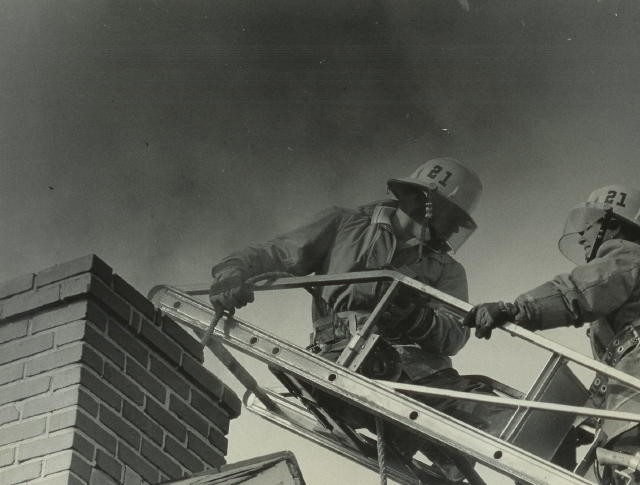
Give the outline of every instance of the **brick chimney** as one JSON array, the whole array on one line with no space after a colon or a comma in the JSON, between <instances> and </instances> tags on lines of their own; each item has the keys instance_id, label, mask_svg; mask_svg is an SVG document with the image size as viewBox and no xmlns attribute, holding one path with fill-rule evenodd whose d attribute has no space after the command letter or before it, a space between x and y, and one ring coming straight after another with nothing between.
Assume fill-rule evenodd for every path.
<instances>
[{"instance_id":1,"label":"brick chimney","mask_svg":"<svg viewBox=\"0 0 640 485\"><path fill-rule=\"evenodd\" d=\"M225 464L229 420L238 416L241 407L239 398L217 378L202 366L203 354L197 340L168 318L160 316L151 303L96 256L91 255L0 284L0 484L51 485L130 485L153 484L189 476Z\"/></svg>"}]
</instances>

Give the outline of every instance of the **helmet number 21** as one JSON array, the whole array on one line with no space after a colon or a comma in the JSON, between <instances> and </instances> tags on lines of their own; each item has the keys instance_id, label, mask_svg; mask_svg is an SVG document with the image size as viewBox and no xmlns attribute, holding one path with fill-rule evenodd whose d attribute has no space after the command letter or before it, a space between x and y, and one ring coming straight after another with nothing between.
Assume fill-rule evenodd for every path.
<instances>
[{"instance_id":1,"label":"helmet number 21","mask_svg":"<svg viewBox=\"0 0 640 485\"><path fill-rule=\"evenodd\" d=\"M439 165L435 165L427 175L429 178L436 179L437 176L442 172L443 168ZM445 171L445 175L438 183L444 187L449 179L453 174L449 171Z\"/></svg>"},{"instance_id":2,"label":"helmet number 21","mask_svg":"<svg viewBox=\"0 0 640 485\"><path fill-rule=\"evenodd\" d=\"M618 199L616 205L621 207L625 207L625 201L628 193L622 192L618 192L614 190L609 190L606 197L604 201L605 204L613 204L618 195Z\"/></svg>"}]
</instances>

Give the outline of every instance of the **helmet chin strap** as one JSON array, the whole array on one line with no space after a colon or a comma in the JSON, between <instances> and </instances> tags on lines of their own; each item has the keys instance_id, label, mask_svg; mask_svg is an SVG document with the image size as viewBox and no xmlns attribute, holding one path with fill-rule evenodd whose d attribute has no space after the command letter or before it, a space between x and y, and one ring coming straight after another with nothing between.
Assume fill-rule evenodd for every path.
<instances>
[{"instance_id":1,"label":"helmet chin strap","mask_svg":"<svg viewBox=\"0 0 640 485\"><path fill-rule=\"evenodd\" d=\"M609 228L612 218L613 214L613 210L609 208L605 210L605 213L601 225L595 239L589 255L585 258L587 263L594 259L596 256L597 252L604 241L605 236L606 232Z\"/></svg>"},{"instance_id":2,"label":"helmet chin strap","mask_svg":"<svg viewBox=\"0 0 640 485\"><path fill-rule=\"evenodd\" d=\"M422 261L425 241L427 230L427 223L423 223L421 229L421 233L420 237L419 246L418 261Z\"/></svg>"},{"instance_id":3,"label":"helmet chin strap","mask_svg":"<svg viewBox=\"0 0 640 485\"><path fill-rule=\"evenodd\" d=\"M418 261L421 261L423 259L423 255L424 245L427 241L427 235L430 240L433 233L431 225L431 221L433 214L433 204L432 204L429 191L422 191L426 199L425 206L425 210L424 221L421 225L420 241L419 248Z\"/></svg>"}]
</instances>

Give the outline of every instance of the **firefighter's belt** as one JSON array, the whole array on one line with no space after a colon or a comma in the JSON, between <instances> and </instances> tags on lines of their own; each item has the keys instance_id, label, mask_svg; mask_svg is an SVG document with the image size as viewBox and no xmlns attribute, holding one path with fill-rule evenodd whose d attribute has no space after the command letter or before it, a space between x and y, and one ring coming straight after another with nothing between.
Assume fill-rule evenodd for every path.
<instances>
[{"instance_id":1,"label":"firefighter's belt","mask_svg":"<svg viewBox=\"0 0 640 485\"><path fill-rule=\"evenodd\" d=\"M640 326L640 322L634 322L634 324L630 324L626 326L619 332L615 335L607 347L602 358L603 362L609 365L614 366L626 355L640 343L640 334L637 327Z\"/></svg>"},{"instance_id":2,"label":"firefighter's belt","mask_svg":"<svg viewBox=\"0 0 640 485\"><path fill-rule=\"evenodd\" d=\"M640 327L640 320L626 326L613 337L604 352L601 359L603 363L615 367L623 357L636 348L640 342L640 333L638 327ZM597 374L589 390L593 397L595 403L599 405L603 402L607 389L608 377L603 375Z\"/></svg>"},{"instance_id":3,"label":"firefighter's belt","mask_svg":"<svg viewBox=\"0 0 640 485\"><path fill-rule=\"evenodd\" d=\"M313 324L314 330L311 336L311 343L317 345L329 345L347 339L356 333L357 330L368 317L369 313L354 311L344 311L316 319Z\"/></svg>"}]
</instances>

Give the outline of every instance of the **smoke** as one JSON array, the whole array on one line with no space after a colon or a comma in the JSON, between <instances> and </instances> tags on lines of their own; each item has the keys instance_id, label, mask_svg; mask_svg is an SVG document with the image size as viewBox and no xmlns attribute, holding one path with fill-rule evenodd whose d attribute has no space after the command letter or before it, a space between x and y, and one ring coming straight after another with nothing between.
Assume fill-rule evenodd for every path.
<instances>
[{"instance_id":1,"label":"smoke","mask_svg":"<svg viewBox=\"0 0 640 485\"><path fill-rule=\"evenodd\" d=\"M281 1L257 5L253 2L56 2L56 6L28 1L2 3L0 126L1 155L7 170L1 186L6 211L1 223L6 234L3 250L25 245L52 263L80 252L100 252L144 286L152 278L197 272L206 278L204 267L234 248L289 228L328 204L353 205L384 196L385 179L410 173L419 163L434 156L451 155L467 162L486 179L487 194L493 194L499 179L502 197L513 197L525 178L534 180L556 165L633 158L638 72L635 49L637 13L625 2L625 11L613 11L610 3L546 2L533 6L521 1L474 3L468 12L457 2L343 2ZM561 187L559 177L546 182Z\"/></svg>"}]
</instances>

